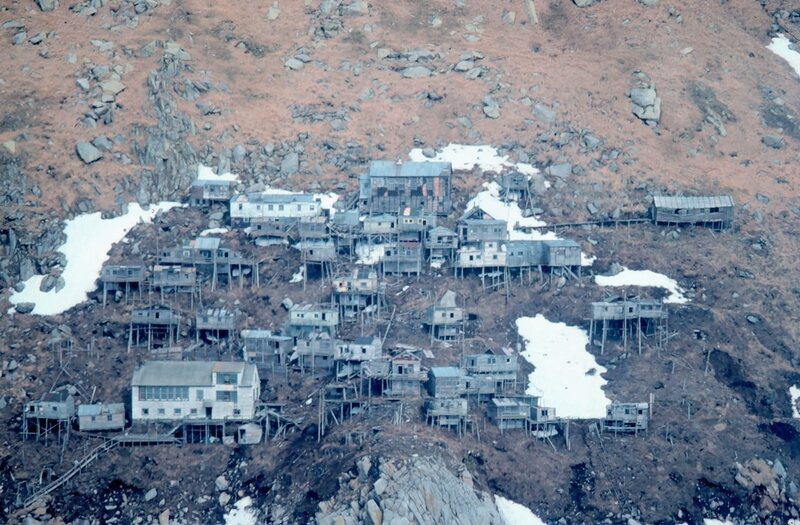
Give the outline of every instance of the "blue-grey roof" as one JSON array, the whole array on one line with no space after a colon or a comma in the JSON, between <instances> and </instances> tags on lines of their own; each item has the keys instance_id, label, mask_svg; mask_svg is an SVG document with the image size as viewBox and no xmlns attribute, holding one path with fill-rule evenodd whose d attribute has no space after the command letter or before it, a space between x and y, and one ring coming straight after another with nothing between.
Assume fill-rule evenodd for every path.
<instances>
[{"instance_id":1,"label":"blue-grey roof","mask_svg":"<svg viewBox=\"0 0 800 525\"><path fill-rule=\"evenodd\" d=\"M242 374L241 386L251 386L254 376L255 364L240 362L176 361L148 361L134 371L131 386L213 386L213 373L238 373Z\"/></svg>"},{"instance_id":2,"label":"blue-grey roof","mask_svg":"<svg viewBox=\"0 0 800 525\"><path fill-rule=\"evenodd\" d=\"M227 187L231 185L233 181L222 179L195 179L192 183L193 188L194 187L219 186L223 186Z\"/></svg>"},{"instance_id":3,"label":"blue-grey roof","mask_svg":"<svg viewBox=\"0 0 800 525\"><path fill-rule=\"evenodd\" d=\"M556 239L554 240L544 240L543 242L549 247L575 247L579 248L579 244L575 241L566 239Z\"/></svg>"},{"instance_id":4,"label":"blue-grey roof","mask_svg":"<svg viewBox=\"0 0 800 525\"><path fill-rule=\"evenodd\" d=\"M221 240L217 237L199 237L195 239L194 248L200 250L215 250L219 248Z\"/></svg>"},{"instance_id":5,"label":"blue-grey roof","mask_svg":"<svg viewBox=\"0 0 800 525\"><path fill-rule=\"evenodd\" d=\"M83 404L79 405L77 410L78 416L98 416L103 413L112 414L124 413L124 404L120 403L105 404L99 403L94 404Z\"/></svg>"},{"instance_id":6,"label":"blue-grey roof","mask_svg":"<svg viewBox=\"0 0 800 525\"><path fill-rule=\"evenodd\" d=\"M375 160L370 163L368 175L370 178L375 177L434 177L444 175L449 176L452 172L452 165L448 162L414 162L410 161L400 163L388 160Z\"/></svg>"},{"instance_id":7,"label":"blue-grey roof","mask_svg":"<svg viewBox=\"0 0 800 525\"><path fill-rule=\"evenodd\" d=\"M657 208L680 209L698 209L733 207L734 203L732 197L727 196L653 196L653 203Z\"/></svg>"},{"instance_id":8,"label":"blue-grey roof","mask_svg":"<svg viewBox=\"0 0 800 525\"><path fill-rule=\"evenodd\" d=\"M451 367L431 367L430 373L433 377L440 378L446 378L461 377L461 371L459 368L450 366Z\"/></svg>"}]
</instances>

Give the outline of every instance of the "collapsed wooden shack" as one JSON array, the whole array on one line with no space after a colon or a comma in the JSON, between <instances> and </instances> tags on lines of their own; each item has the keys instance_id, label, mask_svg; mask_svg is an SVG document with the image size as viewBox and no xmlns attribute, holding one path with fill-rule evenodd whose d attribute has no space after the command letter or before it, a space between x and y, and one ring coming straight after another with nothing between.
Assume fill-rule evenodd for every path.
<instances>
[{"instance_id":1,"label":"collapsed wooden shack","mask_svg":"<svg viewBox=\"0 0 800 525\"><path fill-rule=\"evenodd\" d=\"M360 198L362 207L370 213L397 213L405 207L419 207L427 212L439 215L448 215L452 206L451 188L452 164L445 162L408 162L381 160L375 160L370 163L368 171L360 177Z\"/></svg>"},{"instance_id":2,"label":"collapsed wooden shack","mask_svg":"<svg viewBox=\"0 0 800 525\"><path fill-rule=\"evenodd\" d=\"M134 308L131 313L129 328L128 349L134 346L141 346L145 341L148 351L154 347L167 346L171 347L180 339L180 324L181 316L170 307L162 304L155 304L146 307Z\"/></svg>"},{"instance_id":3,"label":"collapsed wooden shack","mask_svg":"<svg viewBox=\"0 0 800 525\"><path fill-rule=\"evenodd\" d=\"M74 397L65 389L45 394L41 399L25 403L23 407L22 436L26 439L32 436L38 441L42 439L46 440L53 436L59 440L68 439L72 420L75 415L75 406Z\"/></svg>"},{"instance_id":4,"label":"collapsed wooden shack","mask_svg":"<svg viewBox=\"0 0 800 525\"><path fill-rule=\"evenodd\" d=\"M615 402L608 406L606 412L606 416L603 420L602 427L604 431L616 433L633 433L637 436L640 431L647 431L650 414L650 407L649 403L623 403Z\"/></svg>"}]
</instances>

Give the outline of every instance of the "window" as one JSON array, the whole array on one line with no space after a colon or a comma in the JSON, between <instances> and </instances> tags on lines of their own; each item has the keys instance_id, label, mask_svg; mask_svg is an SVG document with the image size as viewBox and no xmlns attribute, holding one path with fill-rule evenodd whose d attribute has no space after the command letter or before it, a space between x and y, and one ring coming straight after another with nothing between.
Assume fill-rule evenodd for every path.
<instances>
[{"instance_id":1,"label":"window","mask_svg":"<svg viewBox=\"0 0 800 525\"><path fill-rule=\"evenodd\" d=\"M107 417L107 421L113 421L113 416L112 414L108 414Z\"/></svg>"},{"instance_id":2,"label":"window","mask_svg":"<svg viewBox=\"0 0 800 525\"><path fill-rule=\"evenodd\" d=\"M273 204L269 204L268 206L268 210L270 211L274 211L274 206Z\"/></svg>"},{"instance_id":3,"label":"window","mask_svg":"<svg viewBox=\"0 0 800 525\"><path fill-rule=\"evenodd\" d=\"M233 411L233 415L236 416L240 416L241 414L241 410L239 409L234 409Z\"/></svg>"},{"instance_id":4,"label":"window","mask_svg":"<svg viewBox=\"0 0 800 525\"><path fill-rule=\"evenodd\" d=\"M149 409L145 408L144 408L141 410L142 416L148 416L149 414Z\"/></svg>"},{"instance_id":5,"label":"window","mask_svg":"<svg viewBox=\"0 0 800 525\"><path fill-rule=\"evenodd\" d=\"M217 372L217 384L232 385L237 383L237 373L221 373Z\"/></svg>"},{"instance_id":6,"label":"window","mask_svg":"<svg viewBox=\"0 0 800 525\"><path fill-rule=\"evenodd\" d=\"M234 402L234 403L238 401L238 393L234 391L217 391L216 394L216 401L221 402Z\"/></svg>"},{"instance_id":7,"label":"window","mask_svg":"<svg viewBox=\"0 0 800 525\"><path fill-rule=\"evenodd\" d=\"M451 319L454 318L454 312L452 312L451 311L450 316Z\"/></svg>"},{"instance_id":8,"label":"window","mask_svg":"<svg viewBox=\"0 0 800 525\"><path fill-rule=\"evenodd\" d=\"M182 412L181 408L174 408L174 415L179 416L180 416Z\"/></svg>"},{"instance_id":9,"label":"window","mask_svg":"<svg viewBox=\"0 0 800 525\"><path fill-rule=\"evenodd\" d=\"M159 415L165 415L165 410L164 408L160 408L157 410L158 414Z\"/></svg>"},{"instance_id":10,"label":"window","mask_svg":"<svg viewBox=\"0 0 800 525\"><path fill-rule=\"evenodd\" d=\"M243 209L243 205L244 204L240 203L238 205L238 210L242 211L241 210Z\"/></svg>"},{"instance_id":11,"label":"window","mask_svg":"<svg viewBox=\"0 0 800 525\"><path fill-rule=\"evenodd\" d=\"M281 203L278 207L279 211L283 211L284 209L284 205L282 204Z\"/></svg>"},{"instance_id":12,"label":"window","mask_svg":"<svg viewBox=\"0 0 800 525\"><path fill-rule=\"evenodd\" d=\"M193 408L190 410L190 414L193 415L197 415L197 409Z\"/></svg>"},{"instance_id":13,"label":"window","mask_svg":"<svg viewBox=\"0 0 800 525\"><path fill-rule=\"evenodd\" d=\"M301 209L301 205L298 204L297 207L297 211L301 211L302 207Z\"/></svg>"},{"instance_id":14,"label":"window","mask_svg":"<svg viewBox=\"0 0 800 525\"><path fill-rule=\"evenodd\" d=\"M196 392L196 400L198 401L202 401L204 398L204 391L201 389L197 389Z\"/></svg>"},{"instance_id":15,"label":"window","mask_svg":"<svg viewBox=\"0 0 800 525\"><path fill-rule=\"evenodd\" d=\"M720 208L718 207L713 207L708 211L711 213L718 213L720 212Z\"/></svg>"},{"instance_id":16,"label":"window","mask_svg":"<svg viewBox=\"0 0 800 525\"><path fill-rule=\"evenodd\" d=\"M91 422L95 422L96 421L96 417L95 416L91 416Z\"/></svg>"}]
</instances>

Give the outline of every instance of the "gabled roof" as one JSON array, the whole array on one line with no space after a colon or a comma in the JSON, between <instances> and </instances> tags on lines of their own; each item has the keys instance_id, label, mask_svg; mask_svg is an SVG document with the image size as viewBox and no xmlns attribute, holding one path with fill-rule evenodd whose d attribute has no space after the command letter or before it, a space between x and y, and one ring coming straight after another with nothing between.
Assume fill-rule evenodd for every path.
<instances>
[{"instance_id":1,"label":"gabled roof","mask_svg":"<svg viewBox=\"0 0 800 525\"><path fill-rule=\"evenodd\" d=\"M231 198L231 204L238 203L276 203L280 204L293 203L311 203L315 202L313 194L299 193L248 193L235 196Z\"/></svg>"},{"instance_id":2,"label":"gabled roof","mask_svg":"<svg viewBox=\"0 0 800 525\"><path fill-rule=\"evenodd\" d=\"M456 308L456 293L451 290L447 290L439 300L436 304L436 308Z\"/></svg>"},{"instance_id":3,"label":"gabled roof","mask_svg":"<svg viewBox=\"0 0 800 525\"><path fill-rule=\"evenodd\" d=\"M213 386L213 373L237 373L242 374L241 385L245 386L252 382L255 365L250 363L238 362L175 361L148 361L134 371L131 386Z\"/></svg>"},{"instance_id":4,"label":"gabled roof","mask_svg":"<svg viewBox=\"0 0 800 525\"><path fill-rule=\"evenodd\" d=\"M98 416L104 413L109 414L117 414L124 413L125 409L123 403L113 403L109 404L98 403L94 404L82 404L78 406L77 412L78 416Z\"/></svg>"},{"instance_id":5,"label":"gabled roof","mask_svg":"<svg viewBox=\"0 0 800 525\"><path fill-rule=\"evenodd\" d=\"M194 248L198 250L217 250L219 247L221 242L220 238L216 237L199 237L194 240Z\"/></svg>"},{"instance_id":6,"label":"gabled roof","mask_svg":"<svg viewBox=\"0 0 800 525\"><path fill-rule=\"evenodd\" d=\"M698 209L733 207L734 203L731 196L661 196L657 195L653 197L653 203L657 208L680 209Z\"/></svg>"}]
</instances>

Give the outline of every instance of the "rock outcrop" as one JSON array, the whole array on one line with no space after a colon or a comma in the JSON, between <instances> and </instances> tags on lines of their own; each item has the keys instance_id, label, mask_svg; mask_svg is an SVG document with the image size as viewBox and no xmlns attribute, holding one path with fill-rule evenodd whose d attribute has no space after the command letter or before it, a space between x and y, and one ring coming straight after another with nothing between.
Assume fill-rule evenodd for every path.
<instances>
[{"instance_id":1,"label":"rock outcrop","mask_svg":"<svg viewBox=\"0 0 800 525\"><path fill-rule=\"evenodd\" d=\"M473 478L463 466L459 475L453 474L441 459L430 457L415 457L404 460L378 459L376 469L371 458L365 457L357 462L357 475L344 474L339 478L340 489L334 497L319 504L320 509L315 518L319 525L353 525L360 523L375 525L452 525L503 525L503 521L490 494L473 489Z\"/></svg>"}]
</instances>

